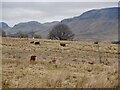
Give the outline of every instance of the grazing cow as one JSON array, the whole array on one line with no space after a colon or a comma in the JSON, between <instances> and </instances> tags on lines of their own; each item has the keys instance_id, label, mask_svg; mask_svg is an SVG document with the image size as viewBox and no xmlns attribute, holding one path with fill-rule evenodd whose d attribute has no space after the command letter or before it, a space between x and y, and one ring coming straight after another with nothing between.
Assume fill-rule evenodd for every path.
<instances>
[{"instance_id":1,"label":"grazing cow","mask_svg":"<svg viewBox=\"0 0 120 90\"><path fill-rule=\"evenodd\" d=\"M90 72L93 71L89 69L86 71Z\"/></svg>"},{"instance_id":2,"label":"grazing cow","mask_svg":"<svg viewBox=\"0 0 120 90\"><path fill-rule=\"evenodd\" d=\"M30 59L30 61L35 61L36 57L35 55L32 55Z\"/></svg>"},{"instance_id":3,"label":"grazing cow","mask_svg":"<svg viewBox=\"0 0 120 90\"><path fill-rule=\"evenodd\" d=\"M59 44L64 47L66 46L66 44L62 43Z\"/></svg>"},{"instance_id":4,"label":"grazing cow","mask_svg":"<svg viewBox=\"0 0 120 90\"><path fill-rule=\"evenodd\" d=\"M86 61L84 60L82 60L82 63L86 63Z\"/></svg>"},{"instance_id":5,"label":"grazing cow","mask_svg":"<svg viewBox=\"0 0 120 90\"><path fill-rule=\"evenodd\" d=\"M52 63L50 60L49 63Z\"/></svg>"},{"instance_id":6,"label":"grazing cow","mask_svg":"<svg viewBox=\"0 0 120 90\"><path fill-rule=\"evenodd\" d=\"M57 60L51 60L53 61L49 61L49 63L54 63L55 65L56 61Z\"/></svg>"},{"instance_id":7,"label":"grazing cow","mask_svg":"<svg viewBox=\"0 0 120 90\"><path fill-rule=\"evenodd\" d=\"M33 41L30 42L31 44L35 42Z\"/></svg>"},{"instance_id":8,"label":"grazing cow","mask_svg":"<svg viewBox=\"0 0 120 90\"><path fill-rule=\"evenodd\" d=\"M40 42L35 42L35 45L40 45Z\"/></svg>"},{"instance_id":9,"label":"grazing cow","mask_svg":"<svg viewBox=\"0 0 120 90\"><path fill-rule=\"evenodd\" d=\"M94 42L94 44L98 44L98 42Z\"/></svg>"},{"instance_id":10,"label":"grazing cow","mask_svg":"<svg viewBox=\"0 0 120 90\"><path fill-rule=\"evenodd\" d=\"M87 62L92 65L93 64L95 63L91 61L92 62Z\"/></svg>"},{"instance_id":11,"label":"grazing cow","mask_svg":"<svg viewBox=\"0 0 120 90\"><path fill-rule=\"evenodd\" d=\"M56 60L52 60L53 63L56 63Z\"/></svg>"},{"instance_id":12,"label":"grazing cow","mask_svg":"<svg viewBox=\"0 0 120 90\"><path fill-rule=\"evenodd\" d=\"M75 62L78 60L76 59L71 60Z\"/></svg>"},{"instance_id":13,"label":"grazing cow","mask_svg":"<svg viewBox=\"0 0 120 90\"><path fill-rule=\"evenodd\" d=\"M6 44L1 44L6 46L8 45Z\"/></svg>"}]
</instances>

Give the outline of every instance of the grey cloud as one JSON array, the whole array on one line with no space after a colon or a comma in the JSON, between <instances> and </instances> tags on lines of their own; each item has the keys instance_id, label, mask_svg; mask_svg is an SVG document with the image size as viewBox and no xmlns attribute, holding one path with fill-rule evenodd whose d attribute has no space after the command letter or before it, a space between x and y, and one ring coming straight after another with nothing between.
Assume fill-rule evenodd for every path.
<instances>
[{"instance_id":1,"label":"grey cloud","mask_svg":"<svg viewBox=\"0 0 120 90\"><path fill-rule=\"evenodd\" d=\"M88 2L88 0L84 0L85 1L81 0L0 0L3 2ZM119 2L119 0L96 0L98 1L94 0L89 0L91 2Z\"/></svg>"},{"instance_id":2,"label":"grey cloud","mask_svg":"<svg viewBox=\"0 0 120 90\"><path fill-rule=\"evenodd\" d=\"M95 3L91 2L85 2L87 3L83 2L3 2L2 8L3 10L3 21L5 21L11 25L15 25L13 24L23 21L21 22L25 22L28 21L33 20L41 22L46 22L51 20L52 21L57 20L61 20L65 18L69 18L72 17L77 16L86 11L91 9L102 8L114 6L117 6L117 3L113 2L93 2Z\"/></svg>"}]
</instances>

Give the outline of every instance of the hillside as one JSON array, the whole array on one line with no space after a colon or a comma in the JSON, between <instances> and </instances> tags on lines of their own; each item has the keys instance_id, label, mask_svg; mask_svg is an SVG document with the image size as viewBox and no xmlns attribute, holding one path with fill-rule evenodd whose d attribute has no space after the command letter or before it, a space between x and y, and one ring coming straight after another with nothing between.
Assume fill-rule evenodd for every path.
<instances>
[{"instance_id":1,"label":"hillside","mask_svg":"<svg viewBox=\"0 0 120 90\"><path fill-rule=\"evenodd\" d=\"M7 26L9 25L4 22L0 22L0 30L2 30L7 31L11 29L11 27L9 26Z\"/></svg>"},{"instance_id":2,"label":"hillside","mask_svg":"<svg viewBox=\"0 0 120 90\"><path fill-rule=\"evenodd\" d=\"M59 23L63 23L67 25L68 25L75 35L75 39L78 40L92 40L109 41L114 41L118 39L118 10L120 10L120 8L116 7L114 7L110 8L98 9L92 10L85 12L79 16L62 20L61 22L54 22L44 23L42 24L36 21L33 21L21 23L17 24L13 27L8 30L8 32L13 33L13 34L19 31L28 32L28 33L32 32L40 34L44 38L46 38L49 32L52 28L55 25Z\"/></svg>"},{"instance_id":3,"label":"hillside","mask_svg":"<svg viewBox=\"0 0 120 90\"><path fill-rule=\"evenodd\" d=\"M76 35L76 38L79 39L85 39L100 40L104 41L104 40L108 41L113 40L117 40L118 38L118 10L120 10L120 8L113 7L115 8L111 8L99 9L93 10L86 12L81 15L80 16L68 19L62 20L61 23L67 24L72 30Z\"/></svg>"}]
</instances>

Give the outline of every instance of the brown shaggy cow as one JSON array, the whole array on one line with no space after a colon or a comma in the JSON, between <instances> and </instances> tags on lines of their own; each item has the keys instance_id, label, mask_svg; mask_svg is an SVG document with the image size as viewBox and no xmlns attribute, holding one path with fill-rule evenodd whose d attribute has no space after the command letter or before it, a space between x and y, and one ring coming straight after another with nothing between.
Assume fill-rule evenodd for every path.
<instances>
[{"instance_id":1,"label":"brown shaggy cow","mask_svg":"<svg viewBox=\"0 0 120 90\"><path fill-rule=\"evenodd\" d=\"M94 64L94 62L92 60L91 62L87 62L90 64Z\"/></svg>"},{"instance_id":2,"label":"brown shaggy cow","mask_svg":"<svg viewBox=\"0 0 120 90\"><path fill-rule=\"evenodd\" d=\"M66 44L62 43L59 44L64 47L66 46Z\"/></svg>"},{"instance_id":3,"label":"brown shaggy cow","mask_svg":"<svg viewBox=\"0 0 120 90\"><path fill-rule=\"evenodd\" d=\"M35 42L35 45L40 45L40 42Z\"/></svg>"},{"instance_id":4,"label":"brown shaggy cow","mask_svg":"<svg viewBox=\"0 0 120 90\"><path fill-rule=\"evenodd\" d=\"M56 63L56 60L52 60L53 63Z\"/></svg>"},{"instance_id":5,"label":"brown shaggy cow","mask_svg":"<svg viewBox=\"0 0 120 90\"><path fill-rule=\"evenodd\" d=\"M94 42L94 44L98 44L98 42Z\"/></svg>"},{"instance_id":6,"label":"brown shaggy cow","mask_svg":"<svg viewBox=\"0 0 120 90\"><path fill-rule=\"evenodd\" d=\"M32 55L30 59L30 61L35 61L36 57L35 55Z\"/></svg>"},{"instance_id":7,"label":"brown shaggy cow","mask_svg":"<svg viewBox=\"0 0 120 90\"><path fill-rule=\"evenodd\" d=\"M55 65L56 61L57 60L51 60L53 61L49 61L49 63L54 63Z\"/></svg>"},{"instance_id":8,"label":"brown shaggy cow","mask_svg":"<svg viewBox=\"0 0 120 90\"><path fill-rule=\"evenodd\" d=\"M30 42L31 44L35 42L33 41Z\"/></svg>"}]
</instances>

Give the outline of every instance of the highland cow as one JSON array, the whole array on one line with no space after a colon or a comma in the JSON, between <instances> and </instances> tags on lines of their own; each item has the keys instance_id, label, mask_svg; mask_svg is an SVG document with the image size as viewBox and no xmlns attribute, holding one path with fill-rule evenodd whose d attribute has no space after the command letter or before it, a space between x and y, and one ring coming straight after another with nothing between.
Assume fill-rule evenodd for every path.
<instances>
[{"instance_id":1,"label":"highland cow","mask_svg":"<svg viewBox=\"0 0 120 90\"><path fill-rule=\"evenodd\" d=\"M98 44L98 42L94 42L94 44Z\"/></svg>"},{"instance_id":2,"label":"highland cow","mask_svg":"<svg viewBox=\"0 0 120 90\"><path fill-rule=\"evenodd\" d=\"M40 45L40 42L35 42L35 45Z\"/></svg>"},{"instance_id":3,"label":"highland cow","mask_svg":"<svg viewBox=\"0 0 120 90\"><path fill-rule=\"evenodd\" d=\"M35 61L36 60L36 56L34 55L32 55L30 59L30 61Z\"/></svg>"},{"instance_id":4,"label":"highland cow","mask_svg":"<svg viewBox=\"0 0 120 90\"><path fill-rule=\"evenodd\" d=\"M61 46L65 47L67 45L63 43L60 43L60 47Z\"/></svg>"},{"instance_id":5,"label":"highland cow","mask_svg":"<svg viewBox=\"0 0 120 90\"><path fill-rule=\"evenodd\" d=\"M35 42L33 41L29 42L32 44Z\"/></svg>"},{"instance_id":6,"label":"highland cow","mask_svg":"<svg viewBox=\"0 0 120 90\"><path fill-rule=\"evenodd\" d=\"M55 65L56 61L57 60L51 60L53 61L49 61L49 63L54 63Z\"/></svg>"}]
</instances>

